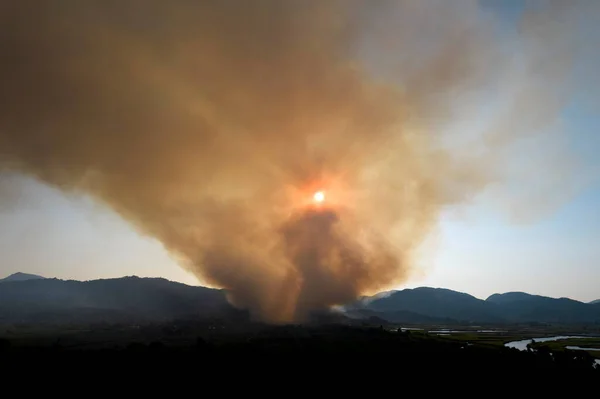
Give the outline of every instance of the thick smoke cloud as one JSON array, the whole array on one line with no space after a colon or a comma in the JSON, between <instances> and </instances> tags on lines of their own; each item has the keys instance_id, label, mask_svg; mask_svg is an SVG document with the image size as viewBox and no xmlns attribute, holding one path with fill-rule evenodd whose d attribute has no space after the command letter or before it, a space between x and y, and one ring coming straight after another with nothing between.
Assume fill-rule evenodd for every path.
<instances>
[{"instance_id":1,"label":"thick smoke cloud","mask_svg":"<svg viewBox=\"0 0 600 399\"><path fill-rule=\"evenodd\" d=\"M542 7L526 15L518 35L521 50L506 50L507 39L501 39L477 1L415 1L187 0L0 0L0 171L23 173L69 192L88 194L111 207L141 233L158 239L182 265L210 284L228 289L233 304L249 309L256 317L273 322L301 321L311 313L399 283L410 274L413 251L430 232L444 207L464 203L490 183L502 180L505 163L522 137L553 125L562 105L572 56L566 28L572 13L567 7ZM483 91L497 90L506 103L492 104L485 126L465 127L478 118L473 109ZM325 190L327 199L320 207L310 201L314 190Z\"/></svg>"}]
</instances>

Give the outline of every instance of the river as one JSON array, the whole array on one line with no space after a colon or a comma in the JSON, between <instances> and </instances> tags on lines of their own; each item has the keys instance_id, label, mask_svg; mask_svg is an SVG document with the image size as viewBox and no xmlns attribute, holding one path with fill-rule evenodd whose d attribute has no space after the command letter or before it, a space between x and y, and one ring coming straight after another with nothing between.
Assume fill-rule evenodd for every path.
<instances>
[{"instance_id":1,"label":"river","mask_svg":"<svg viewBox=\"0 0 600 399\"><path fill-rule=\"evenodd\" d=\"M505 344L506 347L513 348L523 351L523 350L527 350L527 345L531 343L533 339L537 342L544 342L555 341L564 339L579 338L583 339L586 338L596 338L598 337L578 336L556 336L552 337L545 337L529 339L522 340L509 342ZM600 351L600 348L583 348L576 346L566 346L566 349L575 350L583 350ZM600 367L600 359L595 359L595 363Z\"/></svg>"}]
</instances>

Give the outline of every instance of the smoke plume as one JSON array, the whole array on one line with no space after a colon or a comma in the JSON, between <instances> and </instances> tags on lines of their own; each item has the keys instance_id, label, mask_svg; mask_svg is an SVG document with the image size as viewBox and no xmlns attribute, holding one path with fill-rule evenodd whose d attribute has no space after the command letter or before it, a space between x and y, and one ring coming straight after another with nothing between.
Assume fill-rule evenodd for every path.
<instances>
[{"instance_id":1,"label":"smoke plume","mask_svg":"<svg viewBox=\"0 0 600 399\"><path fill-rule=\"evenodd\" d=\"M527 11L517 31L502 34L493 19L477 1L169 0L0 0L0 172L26 174L68 192L90 195L113 209L142 234L157 238L183 266L207 283L228 289L232 304L249 309L256 317L273 322L302 321L313 311L350 301L359 296L396 285L409 277L414 251L435 225L443 208L466 203L489 184L504 180L507 164L525 137L558 137L556 122L565 98L573 56L567 27L574 12L561 1ZM316 204L311 196L320 189L326 194L324 203Z\"/></svg>"}]
</instances>

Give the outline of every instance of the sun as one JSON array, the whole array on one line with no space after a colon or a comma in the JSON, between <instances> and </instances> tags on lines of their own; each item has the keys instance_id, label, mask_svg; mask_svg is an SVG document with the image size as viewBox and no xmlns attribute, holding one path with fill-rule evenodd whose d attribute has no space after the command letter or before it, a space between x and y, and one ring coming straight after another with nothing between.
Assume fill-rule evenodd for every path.
<instances>
[{"instance_id":1,"label":"sun","mask_svg":"<svg viewBox=\"0 0 600 399\"><path fill-rule=\"evenodd\" d=\"M318 191L314 193L313 197L314 201L318 203L322 203L325 199L325 193L322 191Z\"/></svg>"}]
</instances>

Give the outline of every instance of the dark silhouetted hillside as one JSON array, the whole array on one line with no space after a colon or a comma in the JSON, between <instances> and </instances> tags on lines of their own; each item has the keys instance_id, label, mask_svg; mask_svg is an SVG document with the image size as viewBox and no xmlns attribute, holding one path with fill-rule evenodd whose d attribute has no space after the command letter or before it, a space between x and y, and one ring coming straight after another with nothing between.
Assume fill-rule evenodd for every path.
<instances>
[{"instance_id":1,"label":"dark silhouetted hillside","mask_svg":"<svg viewBox=\"0 0 600 399\"><path fill-rule=\"evenodd\" d=\"M534 297L540 297L538 296L522 292L507 292L509 293L499 294L497 293L490 296L485 300L488 302L492 302L498 304L503 304L525 300L529 300Z\"/></svg>"},{"instance_id":2,"label":"dark silhouetted hillside","mask_svg":"<svg viewBox=\"0 0 600 399\"><path fill-rule=\"evenodd\" d=\"M347 310L347 315L352 319L381 320L376 324L395 323L420 324L447 323L454 322L457 320L454 320L449 318L433 317L413 312L401 310L399 311L391 311L387 312L377 311L366 308L363 309L356 308Z\"/></svg>"},{"instance_id":3,"label":"dark silhouetted hillside","mask_svg":"<svg viewBox=\"0 0 600 399\"><path fill-rule=\"evenodd\" d=\"M512 292L503 294L495 294L489 297L486 301L495 303L499 305L504 316L512 321L533 321L549 323L569 323L592 322L600 322L600 314L599 309L589 304L567 298L554 298L517 292Z\"/></svg>"},{"instance_id":4,"label":"dark silhouetted hillside","mask_svg":"<svg viewBox=\"0 0 600 399\"><path fill-rule=\"evenodd\" d=\"M420 287L420 288L397 291L385 297L376 299L369 303L368 308L383 313L385 318L396 318L400 315L415 314L435 319L451 319L459 321L498 322L502 321L496 305L476 298L470 295L446 289Z\"/></svg>"},{"instance_id":5,"label":"dark silhouetted hillside","mask_svg":"<svg viewBox=\"0 0 600 399\"><path fill-rule=\"evenodd\" d=\"M129 277L81 282L82 281L51 279L20 273L0 281L0 323L138 323L223 315L232 316L236 311L228 304L224 290L190 286L158 278ZM467 294L446 289L422 287L385 293L368 298L363 298L347 306L345 315L337 313L315 315L315 322L347 322L346 318L357 320L378 320L382 322L423 324L456 322L493 323L600 323L600 303L590 304L566 298L552 298L519 292L492 295L485 301Z\"/></svg>"},{"instance_id":6,"label":"dark silhouetted hillside","mask_svg":"<svg viewBox=\"0 0 600 399\"><path fill-rule=\"evenodd\" d=\"M224 291L202 287L195 287L158 278L123 277L123 278L96 280L83 282L54 279L39 279L5 282L0 287L0 322L82 322L101 321L110 322L167 320L180 317L195 317L217 313L229 309Z\"/></svg>"},{"instance_id":7,"label":"dark silhouetted hillside","mask_svg":"<svg viewBox=\"0 0 600 399\"><path fill-rule=\"evenodd\" d=\"M600 299L595 300L588 303L590 304L600 304Z\"/></svg>"},{"instance_id":8,"label":"dark silhouetted hillside","mask_svg":"<svg viewBox=\"0 0 600 399\"><path fill-rule=\"evenodd\" d=\"M0 278L0 283L4 282L17 281L22 281L33 280L44 279L46 278L38 275L18 272L13 274L12 274L5 278L1 279Z\"/></svg>"},{"instance_id":9,"label":"dark silhouetted hillside","mask_svg":"<svg viewBox=\"0 0 600 399\"><path fill-rule=\"evenodd\" d=\"M529 294L521 292L511 292L503 294L494 294L485 301L466 294L445 289L438 289L423 287L415 289L408 289L392 293L388 296L365 302L365 308L377 312L379 316L391 321L406 322L400 319L402 315L411 315L412 320L418 320L419 315L433 320L448 319L461 322L533 322L566 324L575 323L600 323L600 304L588 304L566 298L553 298Z\"/></svg>"}]
</instances>

